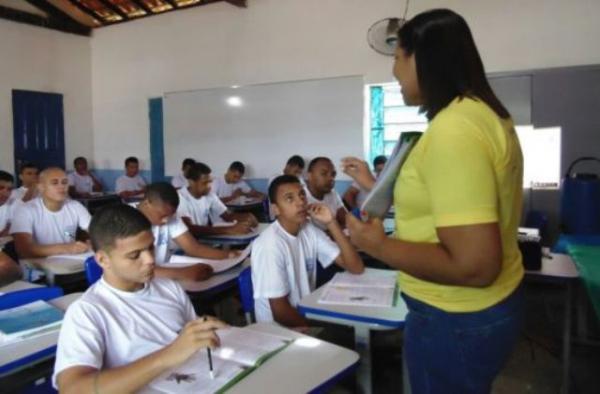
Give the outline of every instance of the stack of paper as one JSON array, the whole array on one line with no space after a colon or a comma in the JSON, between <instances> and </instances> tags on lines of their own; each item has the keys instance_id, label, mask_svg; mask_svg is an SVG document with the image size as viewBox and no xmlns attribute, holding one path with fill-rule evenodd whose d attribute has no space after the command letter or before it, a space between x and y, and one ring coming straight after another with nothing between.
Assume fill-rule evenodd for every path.
<instances>
[{"instance_id":1,"label":"stack of paper","mask_svg":"<svg viewBox=\"0 0 600 394\"><path fill-rule=\"evenodd\" d=\"M363 306L386 307L393 307L396 296L396 277L391 275L367 275L369 274L355 275L345 272L336 274L332 280L327 284L318 302L325 304L333 304Z\"/></svg>"},{"instance_id":2,"label":"stack of paper","mask_svg":"<svg viewBox=\"0 0 600 394\"><path fill-rule=\"evenodd\" d=\"M0 346L23 339L40 335L52 330L57 330L61 325L64 313L59 309L43 301L37 301L32 303L13 308L0 311Z\"/></svg>"}]
</instances>

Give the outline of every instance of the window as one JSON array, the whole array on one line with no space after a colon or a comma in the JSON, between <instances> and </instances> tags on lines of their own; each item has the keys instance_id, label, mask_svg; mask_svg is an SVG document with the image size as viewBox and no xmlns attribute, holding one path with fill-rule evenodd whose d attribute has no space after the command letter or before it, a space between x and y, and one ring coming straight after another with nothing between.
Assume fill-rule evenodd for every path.
<instances>
[{"instance_id":1,"label":"window","mask_svg":"<svg viewBox=\"0 0 600 394\"><path fill-rule=\"evenodd\" d=\"M365 140L367 157L370 162L377 156L383 154L389 157L402 132L410 131L424 131L427 126L427 120L424 114L420 114L418 107L410 107L404 104L399 86L396 82L387 84L367 85L365 89ZM541 189L557 189L560 184L561 136L561 127L538 128L519 124L516 128L524 158L524 172L523 187Z\"/></svg>"},{"instance_id":2,"label":"window","mask_svg":"<svg viewBox=\"0 0 600 394\"><path fill-rule=\"evenodd\" d=\"M368 148L369 161L371 161L377 156L382 154L389 156L402 133L408 131L424 131L427 126L427 120L424 114L419 114L419 107L408 107L403 101L398 83L390 83L381 85L367 85L365 92L367 97L365 101L368 107L366 119L368 134L367 142Z\"/></svg>"}]
</instances>

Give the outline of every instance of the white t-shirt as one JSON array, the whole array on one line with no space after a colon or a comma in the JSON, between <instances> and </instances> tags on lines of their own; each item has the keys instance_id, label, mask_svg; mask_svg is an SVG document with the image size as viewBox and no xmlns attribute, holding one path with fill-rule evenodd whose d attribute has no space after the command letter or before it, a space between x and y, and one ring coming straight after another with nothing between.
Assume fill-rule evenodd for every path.
<instances>
[{"instance_id":1,"label":"white t-shirt","mask_svg":"<svg viewBox=\"0 0 600 394\"><path fill-rule=\"evenodd\" d=\"M18 200L22 200L25 195L28 191L28 188L22 186L20 187L12 190L10 198L13 199Z\"/></svg>"},{"instance_id":2,"label":"white t-shirt","mask_svg":"<svg viewBox=\"0 0 600 394\"><path fill-rule=\"evenodd\" d=\"M11 196L0 208L0 232L4 230L8 226L12 223L15 211L18 205L22 204L21 200L13 199Z\"/></svg>"},{"instance_id":3,"label":"white t-shirt","mask_svg":"<svg viewBox=\"0 0 600 394\"><path fill-rule=\"evenodd\" d=\"M201 226L206 226L210 223L218 223L223 222L221 215L227 211L227 208L223 202L212 192L199 198L198 199L192 196L186 186L178 191L180 202L177 211L178 217L189 217L193 224Z\"/></svg>"},{"instance_id":4,"label":"white t-shirt","mask_svg":"<svg viewBox=\"0 0 600 394\"><path fill-rule=\"evenodd\" d=\"M131 177L124 175L120 176L117 180L115 190L117 194L126 191L136 191L144 189L146 187L146 183L142 177L138 174L137 176Z\"/></svg>"},{"instance_id":5,"label":"white t-shirt","mask_svg":"<svg viewBox=\"0 0 600 394\"><path fill-rule=\"evenodd\" d=\"M124 292L111 286L102 278L88 289L84 294L67 309L59 335L55 365L52 379L55 389L57 375L66 369L76 366L89 366L99 370L115 368L129 364L172 343L186 323L197 318L192 305L185 292L177 282L164 278L156 278L146 284L144 288L135 292Z\"/></svg>"},{"instance_id":6,"label":"white t-shirt","mask_svg":"<svg viewBox=\"0 0 600 394\"><path fill-rule=\"evenodd\" d=\"M226 198L231 196L235 190L240 189L245 193L248 193L252 190L248 184L244 180L234 183L227 183L224 176L222 176L214 179L212 183L212 191L220 198Z\"/></svg>"},{"instance_id":7,"label":"white t-shirt","mask_svg":"<svg viewBox=\"0 0 600 394\"><path fill-rule=\"evenodd\" d=\"M154 236L154 244L155 262L159 265L163 265L169 262L172 252L171 244L173 239L178 237L189 230L183 221L177 215L173 215L166 224L160 225L152 225L152 232Z\"/></svg>"},{"instance_id":8,"label":"white t-shirt","mask_svg":"<svg viewBox=\"0 0 600 394\"><path fill-rule=\"evenodd\" d=\"M62 208L57 212L53 212L47 209L43 202L42 198L38 197L28 202L19 204L14 214L13 220L10 231L11 234L20 233L27 233L31 234L35 242L42 245L55 244L61 244L74 242L76 234L77 227L87 231L90 223L91 217L86 208L79 202L69 199L66 200Z\"/></svg>"},{"instance_id":9,"label":"white t-shirt","mask_svg":"<svg viewBox=\"0 0 600 394\"><path fill-rule=\"evenodd\" d=\"M273 321L273 317L269 303L269 298L278 298L288 295L288 300L294 308L303 297L315 290L316 282L316 267L317 261L324 267L330 266L340 254L340 248L324 232L308 222L303 226L297 236L290 235L276 220L253 242L251 260L255 313L257 321Z\"/></svg>"},{"instance_id":10,"label":"white t-shirt","mask_svg":"<svg viewBox=\"0 0 600 394\"><path fill-rule=\"evenodd\" d=\"M94 181L90 175L81 175L74 171L68 174L69 186L74 186L76 193L92 193L93 191Z\"/></svg>"},{"instance_id":11,"label":"white t-shirt","mask_svg":"<svg viewBox=\"0 0 600 394\"><path fill-rule=\"evenodd\" d=\"M306 185L305 190L308 204L320 203L324 204L329 207L335 218L335 216L340 208L345 208L341 198L335 189L325 195L322 200L318 200L317 198L313 196ZM316 222L315 223L320 229L325 229L326 227L320 223Z\"/></svg>"},{"instance_id":12,"label":"white t-shirt","mask_svg":"<svg viewBox=\"0 0 600 394\"><path fill-rule=\"evenodd\" d=\"M172 186L176 188L177 189L183 188L188 186L188 181L185 177L183 173L181 173L174 176L171 181Z\"/></svg>"}]
</instances>

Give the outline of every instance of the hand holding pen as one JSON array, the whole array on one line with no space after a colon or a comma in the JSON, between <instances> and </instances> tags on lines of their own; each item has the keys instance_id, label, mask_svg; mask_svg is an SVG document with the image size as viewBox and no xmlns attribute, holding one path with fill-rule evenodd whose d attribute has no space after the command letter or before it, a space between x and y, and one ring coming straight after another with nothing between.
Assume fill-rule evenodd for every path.
<instances>
[{"instance_id":1,"label":"hand holding pen","mask_svg":"<svg viewBox=\"0 0 600 394\"><path fill-rule=\"evenodd\" d=\"M183 328L176 339L164 350L166 354L163 360L173 367L178 365L184 362L199 350L205 348L215 348L220 346L220 341L214 330L227 327L227 325L214 317L204 317L188 322Z\"/></svg>"}]
</instances>

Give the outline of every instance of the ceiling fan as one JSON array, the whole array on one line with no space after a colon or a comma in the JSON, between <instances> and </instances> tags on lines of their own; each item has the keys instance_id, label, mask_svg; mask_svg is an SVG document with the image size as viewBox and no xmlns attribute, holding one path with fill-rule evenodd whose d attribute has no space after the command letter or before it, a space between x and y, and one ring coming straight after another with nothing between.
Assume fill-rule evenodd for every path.
<instances>
[{"instance_id":1,"label":"ceiling fan","mask_svg":"<svg viewBox=\"0 0 600 394\"><path fill-rule=\"evenodd\" d=\"M389 56L393 56L395 52L397 44L397 35L398 31L405 22L409 4L409 0L406 0L404 15L400 18L396 17L390 17L382 19L376 22L368 29L367 36L367 41L370 47L377 52L383 55Z\"/></svg>"}]
</instances>

